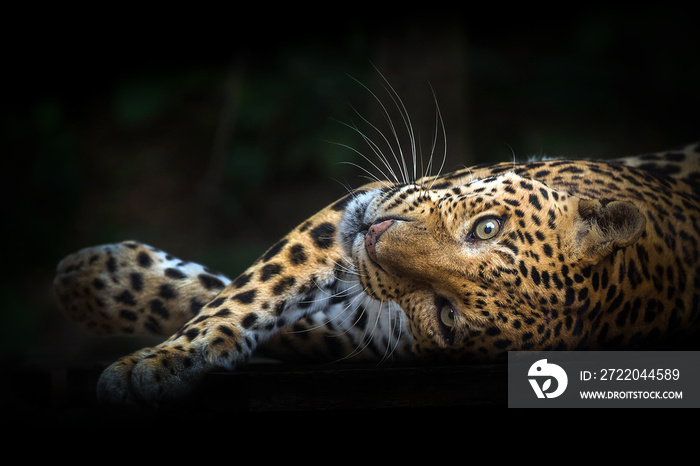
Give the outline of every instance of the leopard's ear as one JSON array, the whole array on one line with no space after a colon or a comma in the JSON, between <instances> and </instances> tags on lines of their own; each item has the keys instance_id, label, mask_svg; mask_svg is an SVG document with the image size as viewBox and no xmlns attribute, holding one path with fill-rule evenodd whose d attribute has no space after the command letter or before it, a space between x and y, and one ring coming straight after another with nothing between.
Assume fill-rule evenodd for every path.
<instances>
[{"instance_id":1,"label":"leopard's ear","mask_svg":"<svg viewBox=\"0 0 700 466\"><path fill-rule=\"evenodd\" d=\"M578 236L578 247L576 247L580 260L596 263L615 250L629 246L637 242L644 232L646 223L646 219L638 207L631 203L622 201L594 200L580 199L578 207L578 213L580 217Z\"/></svg>"}]
</instances>

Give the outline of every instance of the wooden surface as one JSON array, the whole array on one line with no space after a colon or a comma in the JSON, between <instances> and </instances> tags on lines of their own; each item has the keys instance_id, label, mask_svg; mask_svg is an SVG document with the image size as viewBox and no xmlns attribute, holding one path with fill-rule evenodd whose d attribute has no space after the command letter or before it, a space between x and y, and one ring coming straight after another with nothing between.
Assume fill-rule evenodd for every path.
<instances>
[{"instance_id":1,"label":"wooden surface","mask_svg":"<svg viewBox=\"0 0 700 466\"><path fill-rule=\"evenodd\" d=\"M236 372L217 372L209 374L195 393L182 403L153 410L146 408L131 410L116 409L99 405L95 397L96 381L105 364L65 364L11 363L5 365L12 368L10 382L3 387L12 391L5 396L15 414L28 419L37 416L59 420L65 418L77 420L88 417L117 415L124 416L163 413L186 413L192 415L231 413L276 413L327 412L353 410L428 410L485 407L505 407L507 403L507 365L439 366L352 366L340 365L321 367L315 366L292 366L270 363L252 364Z\"/></svg>"},{"instance_id":2,"label":"wooden surface","mask_svg":"<svg viewBox=\"0 0 700 466\"><path fill-rule=\"evenodd\" d=\"M412 408L434 408L506 405L507 381L506 364L482 366L398 367L336 367L327 369L278 367L253 367L238 373L215 373L210 375L195 396L199 405L203 408L225 409L260 412L283 411Z\"/></svg>"}]
</instances>

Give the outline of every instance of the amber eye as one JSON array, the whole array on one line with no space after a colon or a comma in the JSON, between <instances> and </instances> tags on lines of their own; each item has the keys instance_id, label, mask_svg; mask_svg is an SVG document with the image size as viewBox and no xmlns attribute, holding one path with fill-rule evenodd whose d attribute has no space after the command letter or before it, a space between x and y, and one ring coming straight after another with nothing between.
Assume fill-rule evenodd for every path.
<instances>
[{"instance_id":1,"label":"amber eye","mask_svg":"<svg viewBox=\"0 0 700 466\"><path fill-rule=\"evenodd\" d=\"M492 238L496 236L499 232L501 227L499 219L493 217L489 217L482 220L477 223L474 229L473 235L477 238L481 240L487 240Z\"/></svg>"},{"instance_id":2,"label":"amber eye","mask_svg":"<svg viewBox=\"0 0 700 466\"><path fill-rule=\"evenodd\" d=\"M440 315L440 319L443 325L450 329L454 327L455 322L454 321L455 315L454 311L451 307L447 306L441 309Z\"/></svg>"}]
</instances>

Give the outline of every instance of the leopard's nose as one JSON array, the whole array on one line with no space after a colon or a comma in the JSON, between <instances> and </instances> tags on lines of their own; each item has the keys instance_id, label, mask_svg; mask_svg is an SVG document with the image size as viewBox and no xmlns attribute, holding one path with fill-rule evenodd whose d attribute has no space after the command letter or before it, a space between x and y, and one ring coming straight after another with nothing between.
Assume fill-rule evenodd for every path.
<instances>
[{"instance_id":1,"label":"leopard's nose","mask_svg":"<svg viewBox=\"0 0 700 466\"><path fill-rule=\"evenodd\" d=\"M377 262L376 251L376 246L377 242L382 234L396 221L392 219L388 219L371 225L367 232L365 236L365 247L368 254L373 261Z\"/></svg>"}]
</instances>

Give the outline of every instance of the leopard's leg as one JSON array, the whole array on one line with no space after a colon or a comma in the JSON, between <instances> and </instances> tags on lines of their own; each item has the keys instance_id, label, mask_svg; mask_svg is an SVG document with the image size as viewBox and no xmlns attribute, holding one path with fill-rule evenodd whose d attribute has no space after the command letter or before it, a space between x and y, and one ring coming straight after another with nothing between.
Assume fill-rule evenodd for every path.
<instances>
[{"instance_id":1,"label":"leopard's leg","mask_svg":"<svg viewBox=\"0 0 700 466\"><path fill-rule=\"evenodd\" d=\"M324 307L333 296L332 292L321 292L335 285L344 260L342 248L336 238L337 226L343 212L330 206L311 218L273 246L256 262L205 305L197 316L188 322L175 334L158 346L141 350L113 364L102 374L98 386L98 393L102 398L112 402L131 402L142 400L150 403L179 398L191 391L205 374L216 368L232 370L241 363L247 360L256 347L276 332ZM312 305L304 305L308 301L313 301Z\"/></svg>"}]
</instances>

